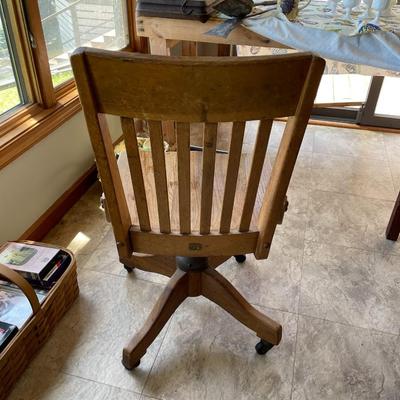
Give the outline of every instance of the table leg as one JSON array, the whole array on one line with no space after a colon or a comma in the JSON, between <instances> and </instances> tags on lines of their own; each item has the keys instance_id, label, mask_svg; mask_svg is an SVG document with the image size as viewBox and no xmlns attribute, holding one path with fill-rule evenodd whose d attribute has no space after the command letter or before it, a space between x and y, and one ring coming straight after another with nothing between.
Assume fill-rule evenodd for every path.
<instances>
[{"instance_id":1,"label":"table leg","mask_svg":"<svg viewBox=\"0 0 400 400\"><path fill-rule=\"evenodd\" d=\"M154 55L159 55L170 56L170 48L166 39L149 37L149 41L150 49L150 53ZM176 141L174 125L173 121L163 121L162 124L164 139L169 145L170 150L174 150L176 147Z\"/></svg>"},{"instance_id":2,"label":"table leg","mask_svg":"<svg viewBox=\"0 0 400 400\"><path fill-rule=\"evenodd\" d=\"M390 240L395 241L398 239L400 232L400 191L392 213L386 232L386 238Z\"/></svg>"}]
</instances>

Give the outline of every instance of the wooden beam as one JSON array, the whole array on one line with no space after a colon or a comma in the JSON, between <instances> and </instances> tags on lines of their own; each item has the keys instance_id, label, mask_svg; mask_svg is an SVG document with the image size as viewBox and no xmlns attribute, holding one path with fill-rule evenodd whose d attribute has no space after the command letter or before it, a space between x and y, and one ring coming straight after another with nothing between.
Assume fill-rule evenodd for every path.
<instances>
[{"instance_id":1,"label":"wooden beam","mask_svg":"<svg viewBox=\"0 0 400 400\"><path fill-rule=\"evenodd\" d=\"M208 31L223 21L220 19L213 18L204 23L197 21L189 20L151 17L137 16L136 23L137 35L145 37L172 40L184 40L198 42L225 44L246 45L280 48L288 48L282 44L261 36L241 26L234 29L227 38L225 38L204 34Z\"/></svg>"},{"instance_id":2,"label":"wooden beam","mask_svg":"<svg viewBox=\"0 0 400 400\"><path fill-rule=\"evenodd\" d=\"M53 86L48 54L42 25L39 6L37 1L28 1L24 3L25 5L29 28L29 32L32 36L32 41L31 46L35 64L38 85L40 89L41 103L44 108L49 108L55 105L57 101Z\"/></svg>"}]
</instances>

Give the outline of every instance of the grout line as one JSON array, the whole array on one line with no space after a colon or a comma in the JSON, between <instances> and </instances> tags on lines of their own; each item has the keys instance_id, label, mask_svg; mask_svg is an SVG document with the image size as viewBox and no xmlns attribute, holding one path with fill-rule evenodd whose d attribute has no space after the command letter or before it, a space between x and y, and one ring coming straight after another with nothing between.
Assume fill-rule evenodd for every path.
<instances>
[{"instance_id":1,"label":"grout line","mask_svg":"<svg viewBox=\"0 0 400 400\"><path fill-rule=\"evenodd\" d=\"M141 393L140 398L139 400L147 400L145 399L152 400L161 400L160 398L152 397L142 394Z\"/></svg>"},{"instance_id":2,"label":"grout line","mask_svg":"<svg viewBox=\"0 0 400 400\"><path fill-rule=\"evenodd\" d=\"M330 191L311 187L309 190L313 192L315 192L317 191L332 194L332 193L335 194L351 196L358 197L369 200L379 201L386 202L394 204L395 203L395 199L392 200L388 199L383 199L366 196L346 192L342 192L335 190Z\"/></svg>"},{"instance_id":3,"label":"grout line","mask_svg":"<svg viewBox=\"0 0 400 400\"><path fill-rule=\"evenodd\" d=\"M334 321L324 318L314 316L302 313L297 314L303 317L322 321L334 324L343 325L341 326L349 327L366 331L370 333L376 333L400 338L400 330L399 333L393 333L379 330L371 328L359 326L344 322L338 321Z\"/></svg>"},{"instance_id":4,"label":"grout line","mask_svg":"<svg viewBox=\"0 0 400 400\"><path fill-rule=\"evenodd\" d=\"M385 157L381 158L370 156L348 155L350 154L348 154L330 153L326 151L315 151L315 132L314 134L313 143L313 147L312 151L306 150L301 150L299 151L299 155L307 155L312 154L329 156L336 157L341 157L353 159L360 159L378 161L385 161L386 159ZM279 149L279 145L270 144L269 148L275 151Z\"/></svg>"},{"instance_id":5,"label":"grout line","mask_svg":"<svg viewBox=\"0 0 400 400\"><path fill-rule=\"evenodd\" d=\"M400 257L400 254L391 249L387 249L379 250L371 248L364 248L360 247L348 246L341 244L335 244L328 242L322 242L322 241L306 239L305 241L309 243L320 244L320 245L341 247L347 249L351 249L361 251L378 254L380 255L387 256ZM388 240L386 238L382 237L382 239ZM378 238L379 240L379 235Z\"/></svg>"},{"instance_id":6,"label":"grout line","mask_svg":"<svg viewBox=\"0 0 400 400\"><path fill-rule=\"evenodd\" d=\"M365 327L344 322L339 321L335 321L330 319L319 317L313 315L300 312L296 312L285 310L278 308L272 307L265 305L261 305L257 303L249 303L252 305L264 309L268 309L272 311L276 311L288 314L310 318L327 322L342 325L348 327L370 331L386 335L395 336L400 336L400 330L398 334L379 330Z\"/></svg>"},{"instance_id":7,"label":"grout line","mask_svg":"<svg viewBox=\"0 0 400 400\"><path fill-rule=\"evenodd\" d=\"M294 347L294 354L292 371L291 388L290 399L294 398L293 397L293 393L295 382L295 371L297 355L298 338L300 314L299 313L301 297L301 293L303 273L304 266L305 248L305 234L306 230L305 230L303 240L303 250L301 260L300 281L299 279L298 289L297 314L296 327L296 331ZM306 211L308 216L309 200L309 196L307 196L307 202ZM306 220L306 229L308 225L308 217Z\"/></svg>"},{"instance_id":8,"label":"grout line","mask_svg":"<svg viewBox=\"0 0 400 400\"><path fill-rule=\"evenodd\" d=\"M314 154L315 152L315 146L316 148L315 142L316 134L314 130L312 133L313 137L312 142L312 149L311 153ZM307 127L309 126L307 123Z\"/></svg>"},{"instance_id":9,"label":"grout line","mask_svg":"<svg viewBox=\"0 0 400 400\"><path fill-rule=\"evenodd\" d=\"M122 274L113 273L102 271L95 269L95 267L91 268L87 267L82 267L82 271L88 271L98 273L105 275L107 275L123 279L132 279L128 277L130 276L120 275ZM149 279L139 278L141 277L135 277L134 279L136 280L143 281L157 285L163 287L165 287L167 283L156 282ZM118 262L119 264L119 261L115 260L116 264ZM121 263L121 265L121 271L123 268Z\"/></svg>"},{"instance_id":10,"label":"grout line","mask_svg":"<svg viewBox=\"0 0 400 400\"><path fill-rule=\"evenodd\" d=\"M363 248L351 246L347 246L342 244L323 242L317 241L315 240L305 239L305 243L312 244L317 244L325 246L338 247L340 247L344 249L348 249L361 251L375 254L392 256L396 257L400 257L400 254L391 252L383 251L381 252L375 249L367 248Z\"/></svg>"},{"instance_id":11,"label":"grout line","mask_svg":"<svg viewBox=\"0 0 400 400\"><path fill-rule=\"evenodd\" d=\"M392 184L394 191L396 197L396 190L394 176L393 171L391 165L390 158L386 142L387 141L383 140L384 144L385 151L386 155L386 161L390 172L392 183Z\"/></svg>"},{"instance_id":12,"label":"grout line","mask_svg":"<svg viewBox=\"0 0 400 400\"><path fill-rule=\"evenodd\" d=\"M162 339L159 347L155 356L152 364L144 382L142 390L140 394L142 395L140 396L145 396L147 397L144 393L145 388L147 384L157 359L165 340L170 328L174 315L173 313L168 322L167 321L166 331Z\"/></svg>"},{"instance_id":13,"label":"grout line","mask_svg":"<svg viewBox=\"0 0 400 400\"><path fill-rule=\"evenodd\" d=\"M248 301L250 305L251 304L253 306L264 309L268 309L272 311L276 311L280 312L294 315L298 315L298 313L293 311L290 311L279 308L269 306L265 305L261 305L261 304ZM212 304L214 304L213 302Z\"/></svg>"},{"instance_id":14,"label":"grout line","mask_svg":"<svg viewBox=\"0 0 400 400\"><path fill-rule=\"evenodd\" d=\"M59 372L65 375L80 379L85 381L90 382L96 383L101 385L117 389L136 394L140 396L141 393L128 389L113 385L92 379L73 374L73 373L66 372L62 370L59 370ZM121 363L121 368L123 368L122 364Z\"/></svg>"}]
</instances>

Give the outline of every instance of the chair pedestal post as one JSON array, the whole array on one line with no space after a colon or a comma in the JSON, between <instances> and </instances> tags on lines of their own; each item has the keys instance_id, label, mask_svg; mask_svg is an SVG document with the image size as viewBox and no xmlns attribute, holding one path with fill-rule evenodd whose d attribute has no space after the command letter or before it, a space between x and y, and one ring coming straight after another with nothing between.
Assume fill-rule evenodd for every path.
<instances>
[{"instance_id":1,"label":"chair pedestal post","mask_svg":"<svg viewBox=\"0 0 400 400\"><path fill-rule=\"evenodd\" d=\"M207 257L183 257L178 256L176 259L177 268L183 271L188 272L197 272L202 271L208 268L209 266Z\"/></svg>"}]
</instances>

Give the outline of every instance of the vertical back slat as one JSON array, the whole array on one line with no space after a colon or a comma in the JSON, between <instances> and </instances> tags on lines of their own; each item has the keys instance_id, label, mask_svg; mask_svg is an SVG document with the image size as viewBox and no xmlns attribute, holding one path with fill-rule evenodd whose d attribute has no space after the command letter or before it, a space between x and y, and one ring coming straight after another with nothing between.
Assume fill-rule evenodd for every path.
<instances>
[{"instance_id":1,"label":"vertical back slat","mask_svg":"<svg viewBox=\"0 0 400 400\"><path fill-rule=\"evenodd\" d=\"M239 232L245 232L249 230L250 225L259 184L260 178L263 168L265 156L268 144L273 121L272 119L260 120L260 124L258 130L257 137L254 149L250 173L247 185L242 215L239 228Z\"/></svg>"},{"instance_id":2,"label":"vertical back slat","mask_svg":"<svg viewBox=\"0 0 400 400\"><path fill-rule=\"evenodd\" d=\"M142 169L136 136L136 132L134 120L130 118L121 117L121 123L126 149L130 173L135 199L140 229L143 231L150 231L151 229L148 208L143 177Z\"/></svg>"},{"instance_id":3,"label":"vertical back slat","mask_svg":"<svg viewBox=\"0 0 400 400\"><path fill-rule=\"evenodd\" d=\"M215 165L216 145L218 124L216 123L206 123L204 128L203 145L202 175L201 186L201 196L200 219L200 234L206 234L210 233L210 229L212 209L213 189Z\"/></svg>"},{"instance_id":4,"label":"vertical back slat","mask_svg":"<svg viewBox=\"0 0 400 400\"><path fill-rule=\"evenodd\" d=\"M190 123L178 123L176 125L177 147L178 167L179 213L180 233L187 234L191 232L191 196L190 173Z\"/></svg>"},{"instance_id":5,"label":"vertical back slat","mask_svg":"<svg viewBox=\"0 0 400 400\"><path fill-rule=\"evenodd\" d=\"M160 121L148 121L151 145L151 149L153 164L154 177L158 211L160 232L163 233L171 233L168 193L166 170L162 125Z\"/></svg>"},{"instance_id":6,"label":"vertical back slat","mask_svg":"<svg viewBox=\"0 0 400 400\"><path fill-rule=\"evenodd\" d=\"M225 183L220 225L220 233L229 233L230 229L237 182L238 174L240 163L242 146L246 123L243 121L233 123L229 152L229 156Z\"/></svg>"}]
</instances>

